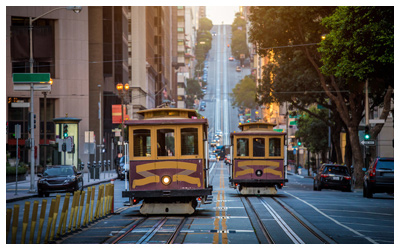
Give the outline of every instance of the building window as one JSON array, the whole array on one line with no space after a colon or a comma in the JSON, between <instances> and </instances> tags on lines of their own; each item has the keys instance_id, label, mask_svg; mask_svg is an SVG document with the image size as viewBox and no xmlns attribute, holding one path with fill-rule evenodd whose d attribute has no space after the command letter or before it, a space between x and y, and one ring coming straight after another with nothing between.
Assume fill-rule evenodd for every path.
<instances>
[{"instance_id":1,"label":"building window","mask_svg":"<svg viewBox=\"0 0 400 250\"><path fill-rule=\"evenodd\" d=\"M182 146L181 150L181 155L198 155L198 129L196 128L184 128L182 129L181 130L181 146Z\"/></svg>"},{"instance_id":2,"label":"building window","mask_svg":"<svg viewBox=\"0 0 400 250\"><path fill-rule=\"evenodd\" d=\"M157 130L157 156L174 156L175 154L175 149L174 142L175 138L174 133L174 129L161 129Z\"/></svg>"},{"instance_id":3,"label":"building window","mask_svg":"<svg viewBox=\"0 0 400 250\"><path fill-rule=\"evenodd\" d=\"M33 24L32 40L33 48L33 57L34 61L33 70L34 73L50 73L52 78L55 78L55 54L54 29L55 21L50 19L38 19ZM25 17L11 17L11 39L10 45L11 51L12 73L30 73L30 67L29 60L30 56L29 45L30 41L29 36L29 18Z\"/></svg>"},{"instance_id":4,"label":"building window","mask_svg":"<svg viewBox=\"0 0 400 250\"><path fill-rule=\"evenodd\" d=\"M183 33L184 32L184 28L180 27L181 28L177 28L177 31Z\"/></svg>"},{"instance_id":5,"label":"building window","mask_svg":"<svg viewBox=\"0 0 400 250\"><path fill-rule=\"evenodd\" d=\"M265 139L263 138L253 138L253 157L265 157Z\"/></svg>"},{"instance_id":6,"label":"building window","mask_svg":"<svg viewBox=\"0 0 400 250\"><path fill-rule=\"evenodd\" d=\"M134 139L134 156L137 157L150 157L151 155L151 131L147 129L140 129L138 130L134 130L134 135L133 133Z\"/></svg>"},{"instance_id":7,"label":"building window","mask_svg":"<svg viewBox=\"0 0 400 250\"><path fill-rule=\"evenodd\" d=\"M237 156L249 156L249 139L245 138L241 138L237 139Z\"/></svg>"},{"instance_id":8,"label":"building window","mask_svg":"<svg viewBox=\"0 0 400 250\"><path fill-rule=\"evenodd\" d=\"M179 10L184 9L184 6L177 6L178 11Z\"/></svg>"}]
</instances>

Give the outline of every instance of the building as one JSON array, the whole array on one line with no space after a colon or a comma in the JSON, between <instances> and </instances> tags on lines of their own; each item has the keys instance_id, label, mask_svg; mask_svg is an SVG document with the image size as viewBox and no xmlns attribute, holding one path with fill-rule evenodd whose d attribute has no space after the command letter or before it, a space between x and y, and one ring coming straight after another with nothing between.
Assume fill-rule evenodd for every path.
<instances>
[{"instance_id":1,"label":"building","mask_svg":"<svg viewBox=\"0 0 400 250\"><path fill-rule=\"evenodd\" d=\"M57 9L33 22L33 45L34 73L50 72L53 83L50 92L46 93L46 106L42 91L34 91L33 102L37 123L34 135L36 152L35 166L39 165L43 166L45 162L42 148L56 140L55 126L52 119L58 117L73 117L81 119L79 138L80 143L77 147L79 154L83 156L84 144L84 131L89 129L89 47L88 8L84 6L79 14L65 9ZM6 6L6 98L6 119L8 124L7 145L7 151L11 153L11 158L16 158L15 140L13 136L15 124L21 124L20 155L20 161L27 163L31 162L29 151L24 142L29 138L28 129L28 120L29 108L14 108L12 103L21 102L30 103L30 91L14 91L14 86L12 78L12 73L29 73L29 37L28 33L29 17L37 17L49 11L57 8L56 6L46 7L22 6L14 7ZM49 146L46 152L47 163L50 163L56 151L53 147ZM44 125L45 121L47 126L46 137L44 139Z\"/></svg>"}]
</instances>

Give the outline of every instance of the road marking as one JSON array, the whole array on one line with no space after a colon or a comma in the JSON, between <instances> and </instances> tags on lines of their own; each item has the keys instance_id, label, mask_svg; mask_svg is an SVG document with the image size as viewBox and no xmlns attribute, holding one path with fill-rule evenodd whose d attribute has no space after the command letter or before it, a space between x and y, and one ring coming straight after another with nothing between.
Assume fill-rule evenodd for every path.
<instances>
[{"instance_id":1,"label":"road marking","mask_svg":"<svg viewBox=\"0 0 400 250\"><path fill-rule=\"evenodd\" d=\"M338 225L341 226L346 229L361 237L362 237L374 244L378 244L378 243L369 237L368 237L353 229L343 224L329 216L311 204L292 194L285 191L284 193L285 193L300 201L301 201L306 204L325 217L329 219Z\"/></svg>"}]
</instances>

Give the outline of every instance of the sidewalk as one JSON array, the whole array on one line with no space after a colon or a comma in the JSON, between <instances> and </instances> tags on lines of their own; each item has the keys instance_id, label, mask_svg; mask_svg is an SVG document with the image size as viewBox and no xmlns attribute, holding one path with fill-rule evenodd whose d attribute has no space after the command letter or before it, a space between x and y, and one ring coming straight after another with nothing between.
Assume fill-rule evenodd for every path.
<instances>
[{"instance_id":1,"label":"sidewalk","mask_svg":"<svg viewBox=\"0 0 400 250\"><path fill-rule=\"evenodd\" d=\"M300 173L295 173L295 166L293 166L289 165L287 171L287 173L291 175L295 175L305 178L312 178L314 177L312 171L309 176L308 172L308 169L302 168L301 169L301 173L299 174Z\"/></svg>"},{"instance_id":2,"label":"sidewalk","mask_svg":"<svg viewBox=\"0 0 400 250\"><path fill-rule=\"evenodd\" d=\"M38 196L37 191L33 192L30 192L30 175L26 175L26 180L17 182L17 194L15 194L15 190L16 184L15 182L10 182L6 184L6 202L12 202L16 201L30 198ZM82 173L83 175L84 187L92 186L101 183L109 182L113 179L117 179L118 178L117 174L115 170L108 171L99 173L99 179L93 180L95 179L89 179L89 173ZM37 188L37 182L38 178L35 174L34 187L36 191Z\"/></svg>"}]
</instances>

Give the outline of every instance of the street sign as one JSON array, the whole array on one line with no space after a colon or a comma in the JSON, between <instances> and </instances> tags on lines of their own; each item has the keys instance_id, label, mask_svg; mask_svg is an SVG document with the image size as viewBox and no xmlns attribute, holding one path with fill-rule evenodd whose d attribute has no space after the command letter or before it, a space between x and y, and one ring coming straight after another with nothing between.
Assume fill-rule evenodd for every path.
<instances>
[{"instance_id":1,"label":"street sign","mask_svg":"<svg viewBox=\"0 0 400 250\"><path fill-rule=\"evenodd\" d=\"M16 108L28 108L30 107L30 103L24 102L13 102L12 104L11 102L11 107Z\"/></svg>"},{"instance_id":2,"label":"street sign","mask_svg":"<svg viewBox=\"0 0 400 250\"><path fill-rule=\"evenodd\" d=\"M17 84L24 83L45 83L50 81L50 73L14 73L13 76L13 82Z\"/></svg>"},{"instance_id":3,"label":"street sign","mask_svg":"<svg viewBox=\"0 0 400 250\"><path fill-rule=\"evenodd\" d=\"M361 144L364 145L375 145L375 141L373 140L369 140L371 141L361 141Z\"/></svg>"},{"instance_id":4,"label":"street sign","mask_svg":"<svg viewBox=\"0 0 400 250\"><path fill-rule=\"evenodd\" d=\"M24 83L20 83L22 84L14 84L13 89L15 91L30 91L31 87L30 84ZM33 91L51 91L51 85L49 84L34 84L33 87Z\"/></svg>"},{"instance_id":5,"label":"street sign","mask_svg":"<svg viewBox=\"0 0 400 250\"><path fill-rule=\"evenodd\" d=\"M385 120L383 119L371 119L370 118L369 123L374 124L381 124L385 123Z\"/></svg>"}]
</instances>

